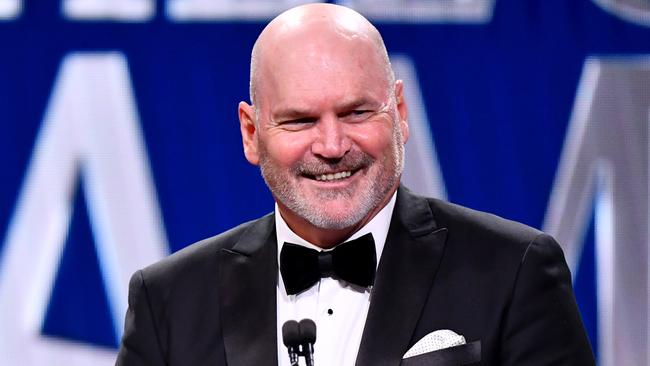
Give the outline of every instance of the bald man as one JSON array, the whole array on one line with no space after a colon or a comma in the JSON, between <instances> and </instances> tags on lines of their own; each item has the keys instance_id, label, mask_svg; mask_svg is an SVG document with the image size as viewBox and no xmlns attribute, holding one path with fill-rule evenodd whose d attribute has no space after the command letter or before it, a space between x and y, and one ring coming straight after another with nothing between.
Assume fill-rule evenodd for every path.
<instances>
[{"instance_id":1,"label":"bald man","mask_svg":"<svg viewBox=\"0 0 650 366\"><path fill-rule=\"evenodd\" d=\"M415 195L400 185L406 143L409 133L402 81L395 80L381 35L364 17L349 9L335 5L315 4L294 8L278 16L264 29L253 48L251 64L251 102L238 105L244 154L250 163L258 166L276 202L274 213L195 244L133 275L130 285L129 308L117 364L126 366L149 365L291 365L280 330L286 320L310 318L318 324L314 358L318 365L398 366L435 365L589 365L595 364L573 296L570 275L561 250L552 238L534 229L487 214Z\"/></svg>"}]
</instances>

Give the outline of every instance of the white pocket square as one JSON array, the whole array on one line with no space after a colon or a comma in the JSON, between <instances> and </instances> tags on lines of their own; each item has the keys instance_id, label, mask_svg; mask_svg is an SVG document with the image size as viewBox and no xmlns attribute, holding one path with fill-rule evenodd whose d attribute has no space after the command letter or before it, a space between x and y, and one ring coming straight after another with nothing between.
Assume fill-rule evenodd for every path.
<instances>
[{"instance_id":1,"label":"white pocket square","mask_svg":"<svg viewBox=\"0 0 650 366\"><path fill-rule=\"evenodd\" d=\"M421 339L404 354L403 359L404 359L435 351L442 349L466 344L465 338L461 335L459 335L452 331L447 329L442 329L430 333Z\"/></svg>"}]
</instances>

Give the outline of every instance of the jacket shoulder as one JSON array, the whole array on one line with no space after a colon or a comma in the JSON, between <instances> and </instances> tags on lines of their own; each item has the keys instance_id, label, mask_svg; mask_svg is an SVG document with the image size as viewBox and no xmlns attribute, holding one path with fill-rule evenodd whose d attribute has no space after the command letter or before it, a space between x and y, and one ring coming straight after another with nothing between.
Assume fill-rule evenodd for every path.
<instances>
[{"instance_id":1,"label":"jacket shoulder","mask_svg":"<svg viewBox=\"0 0 650 366\"><path fill-rule=\"evenodd\" d=\"M498 273L506 276L500 280L508 283L507 278L515 278L522 265L537 261L549 261L565 269L566 263L562 249L553 237L539 230L521 223L503 218L493 214L479 211L458 205L435 199L427 199L430 204L436 219L441 225L447 228L446 256L450 259L471 262L481 274L474 274L478 276L488 273Z\"/></svg>"},{"instance_id":2,"label":"jacket shoulder","mask_svg":"<svg viewBox=\"0 0 650 366\"><path fill-rule=\"evenodd\" d=\"M499 242L514 242L523 244L527 244L538 237L545 235L542 231L522 223L511 220L486 212L476 210L455 204L432 198L426 198L432 210L434 216L439 225L447 227L450 233L462 232L471 237L479 237Z\"/></svg>"},{"instance_id":3,"label":"jacket shoulder","mask_svg":"<svg viewBox=\"0 0 650 366\"><path fill-rule=\"evenodd\" d=\"M473 257L487 259L502 263L506 262L515 266L524 259L528 250L531 246L544 247L548 250L561 253L560 247L553 238L539 230L524 224L503 218L493 214L476 210L435 198L425 197L415 194L402 186L398 194L397 216L402 220L404 225L415 222L416 227L427 228L425 232L436 230L446 230L446 252L451 255L459 255L466 259L468 253L474 253Z\"/></svg>"},{"instance_id":4,"label":"jacket shoulder","mask_svg":"<svg viewBox=\"0 0 650 366\"><path fill-rule=\"evenodd\" d=\"M242 237L253 230L264 231L268 228L272 228L273 214L269 214L264 217L241 224L224 232L189 245L161 260L142 269L142 276L148 284L169 284L181 281L185 278L192 278L213 272L217 269L218 253L223 250L232 250L236 248Z\"/></svg>"}]
</instances>

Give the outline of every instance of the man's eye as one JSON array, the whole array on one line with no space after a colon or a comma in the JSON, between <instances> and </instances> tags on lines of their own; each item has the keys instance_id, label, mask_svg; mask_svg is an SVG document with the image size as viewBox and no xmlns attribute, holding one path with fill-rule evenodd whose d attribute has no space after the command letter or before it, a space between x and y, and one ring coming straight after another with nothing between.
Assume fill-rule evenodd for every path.
<instances>
[{"instance_id":1,"label":"man's eye","mask_svg":"<svg viewBox=\"0 0 650 366\"><path fill-rule=\"evenodd\" d=\"M316 122L318 120L315 118L309 117L305 117L303 118L299 118L282 121L277 124L281 126L290 129L298 129L306 127Z\"/></svg>"},{"instance_id":2,"label":"man's eye","mask_svg":"<svg viewBox=\"0 0 650 366\"><path fill-rule=\"evenodd\" d=\"M369 117L371 116L372 112L371 110L357 109L358 110L353 110L341 116L342 118L347 119L353 121L359 121L364 120Z\"/></svg>"},{"instance_id":3,"label":"man's eye","mask_svg":"<svg viewBox=\"0 0 650 366\"><path fill-rule=\"evenodd\" d=\"M305 124L312 123L316 122L316 118L308 117L303 117L305 118L301 118L285 121L285 123L296 124Z\"/></svg>"}]
</instances>

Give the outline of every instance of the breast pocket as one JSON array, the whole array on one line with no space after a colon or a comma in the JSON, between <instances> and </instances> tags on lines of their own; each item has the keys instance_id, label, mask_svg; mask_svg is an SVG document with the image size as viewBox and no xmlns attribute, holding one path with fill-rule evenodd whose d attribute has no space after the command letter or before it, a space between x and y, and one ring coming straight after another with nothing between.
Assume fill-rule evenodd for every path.
<instances>
[{"instance_id":1,"label":"breast pocket","mask_svg":"<svg viewBox=\"0 0 650 366\"><path fill-rule=\"evenodd\" d=\"M470 365L481 361L481 341L475 341L470 343L458 346L451 347L431 352L408 358L402 360L401 366L459 366Z\"/></svg>"}]
</instances>

